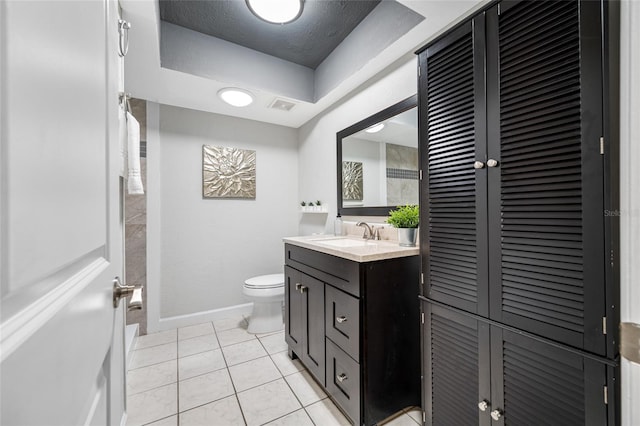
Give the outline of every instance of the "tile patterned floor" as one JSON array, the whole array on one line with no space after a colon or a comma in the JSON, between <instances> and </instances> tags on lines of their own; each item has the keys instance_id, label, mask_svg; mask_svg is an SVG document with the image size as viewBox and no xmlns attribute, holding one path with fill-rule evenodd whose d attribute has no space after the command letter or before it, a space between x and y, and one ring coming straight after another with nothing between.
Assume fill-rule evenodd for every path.
<instances>
[{"instance_id":1,"label":"tile patterned floor","mask_svg":"<svg viewBox=\"0 0 640 426\"><path fill-rule=\"evenodd\" d=\"M139 337L129 366L127 388L128 426L148 425L155 426L193 426L198 425L217 426L256 425L327 426L350 424L298 360L289 360L283 331L256 336L246 332L247 322L242 318L230 318ZM420 424L420 410L406 412L387 423L386 426L415 426Z\"/></svg>"}]
</instances>

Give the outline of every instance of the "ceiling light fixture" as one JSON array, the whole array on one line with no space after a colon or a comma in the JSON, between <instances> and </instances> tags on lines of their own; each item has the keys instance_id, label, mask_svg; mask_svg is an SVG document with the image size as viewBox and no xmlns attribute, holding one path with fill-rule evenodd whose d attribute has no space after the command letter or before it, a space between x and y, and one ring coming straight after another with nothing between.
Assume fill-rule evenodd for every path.
<instances>
[{"instance_id":1,"label":"ceiling light fixture","mask_svg":"<svg viewBox=\"0 0 640 426\"><path fill-rule=\"evenodd\" d=\"M245 90L237 88L224 88L218 91L218 96L225 102L235 107L244 107L250 105L254 101L253 95L249 92Z\"/></svg>"},{"instance_id":2,"label":"ceiling light fixture","mask_svg":"<svg viewBox=\"0 0 640 426\"><path fill-rule=\"evenodd\" d=\"M370 133L376 133L382 130L385 126L385 124L381 122L382 123L378 123L366 129L365 128L365 132Z\"/></svg>"},{"instance_id":3,"label":"ceiling light fixture","mask_svg":"<svg viewBox=\"0 0 640 426\"><path fill-rule=\"evenodd\" d=\"M246 0L246 3L251 12L259 18L270 23L283 24L291 22L295 20L301 15L303 8L303 0Z\"/></svg>"}]
</instances>

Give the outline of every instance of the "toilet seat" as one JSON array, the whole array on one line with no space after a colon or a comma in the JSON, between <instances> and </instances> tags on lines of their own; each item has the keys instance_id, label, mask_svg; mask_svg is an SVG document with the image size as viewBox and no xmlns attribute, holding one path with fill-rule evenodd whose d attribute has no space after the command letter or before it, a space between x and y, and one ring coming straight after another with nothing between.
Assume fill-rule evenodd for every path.
<instances>
[{"instance_id":1,"label":"toilet seat","mask_svg":"<svg viewBox=\"0 0 640 426\"><path fill-rule=\"evenodd\" d=\"M284 286L284 274L280 273L281 274L276 274L264 275L250 278L245 281L244 287L248 289L270 289L279 288Z\"/></svg>"}]
</instances>

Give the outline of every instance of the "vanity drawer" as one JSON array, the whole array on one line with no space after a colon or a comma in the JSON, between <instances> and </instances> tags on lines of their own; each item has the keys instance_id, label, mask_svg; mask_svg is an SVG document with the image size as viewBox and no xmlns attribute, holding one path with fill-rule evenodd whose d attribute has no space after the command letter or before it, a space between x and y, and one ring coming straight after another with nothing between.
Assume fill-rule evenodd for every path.
<instances>
[{"instance_id":1,"label":"vanity drawer","mask_svg":"<svg viewBox=\"0 0 640 426\"><path fill-rule=\"evenodd\" d=\"M360 328L359 313L359 309L360 303L359 299L352 296L329 285L325 285L325 332L328 337L356 361L359 361L359 348L360 344L359 333Z\"/></svg>"},{"instance_id":2,"label":"vanity drawer","mask_svg":"<svg viewBox=\"0 0 640 426\"><path fill-rule=\"evenodd\" d=\"M360 372L359 365L333 342L328 337L326 340L326 387L327 391L351 419L355 425L360 425Z\"/></svg>"}]
</instances>

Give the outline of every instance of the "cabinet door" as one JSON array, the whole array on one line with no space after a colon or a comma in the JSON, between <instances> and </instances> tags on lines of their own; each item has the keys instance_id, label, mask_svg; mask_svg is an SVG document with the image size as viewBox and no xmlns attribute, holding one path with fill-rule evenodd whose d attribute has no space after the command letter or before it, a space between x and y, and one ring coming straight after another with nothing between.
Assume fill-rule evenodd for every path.
<instances>
[{"instance_id":1,"label":"cabinet door","mask_svg":"<svg viewBox=\"0 0 640 426\"><path fill-rule=\"evenodd\" d=\"M605 310L603 179L603 157L600 153L600 137L602 133L602 82L600 2L575 1L506 1L487 12L488 158L494 161L488 169L490 281L490 317L495 320L581 349L605 355L605 342L602 327Z\"/></svg>"},{"instance_id":2,"label":"cabinet door","mask_svg":"<svg viewBox=\"0 0 640 426\"><path fill-rule=\"evenodd\" d=\"M486 200L486 170L484 166L486 147L485 89L484 74L484 15L482 14L472 20L468 21L419 54L420 73L419 86L420 94L419 111L420 151L423 176L421 187L421 225L421 250L429 256L422 256L426 297L481 315L488 315L488 302Z\"/></svg>"},{"instance_id":3,"label":"cabinet door","mask_svg":"<svg viewBox=\"0 0 640 426\"><path fill-rule=\"evenodd\" d=\"M308 275L299 272L299 276L301 285L300 290L302 298L302 309L303 339L301 353L299 353L303 362L310 372L324 385L325 383L325 310L324 283Z\"/></svg>"},{"instance_id":4,"label":"cabinet door","mask_svg":"<svg viewBox=\"0 0 640 426\"><path fill-rule=\"evenodd\" d=\"M427 425L478 425L489 426L491 422L489 415L491 397L490 393L489 326L473 318L449 309L423 302L423 307L425 314L425 323L423 327L423 351L424 387L423 394ZM483 413L479 405L483 400L487 404Z\"/></svg>"},{"instance_id":5,"label":"cabinet door","mask_svg":"<svg viewBox=\"0 0 640 426\"><path fill-rule=\"evenodd\" d=\"M607 406L605 402L606 366L575 352L516 333L493 326L491 332L492 411L499 410L500 417L495 425L535 426L539 425L578 426L598 426L607 424Z\"/></svg>"},{"instance_id":6,"label":"cabinet door","mask_svg":"<svg viewBox=\"0 0 640 426\"><path fill-rule=\"evenodd\" d=\"M300 272L288 266L285 266L285 339L290 349L296 353L296 355L301 356L302 350L304 328L302 312L302 295L300 291L301 280L300 277Z\"/></svg>"}]
</instances>

